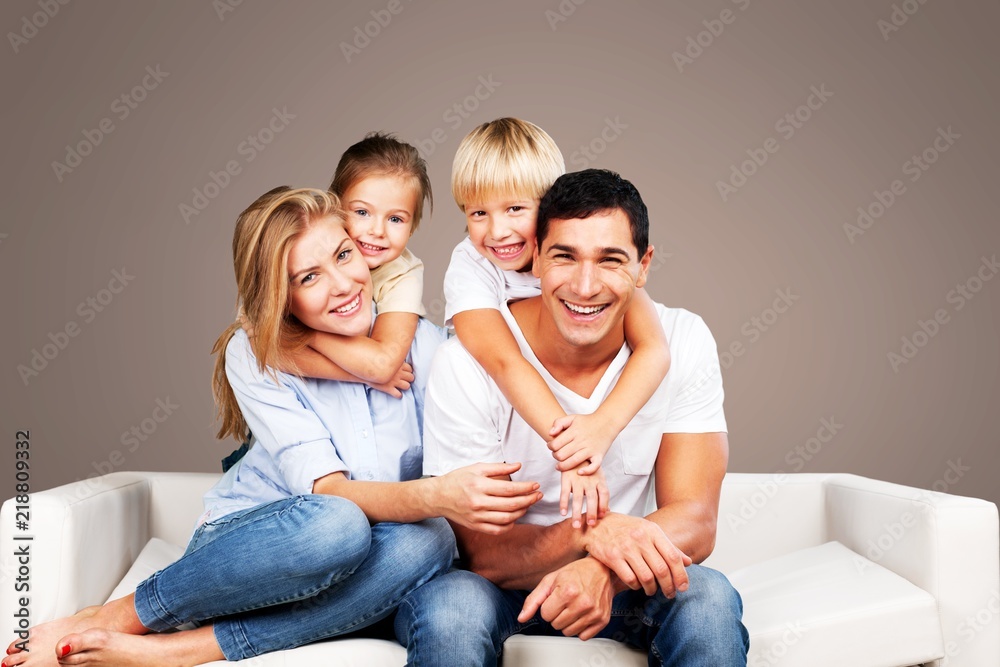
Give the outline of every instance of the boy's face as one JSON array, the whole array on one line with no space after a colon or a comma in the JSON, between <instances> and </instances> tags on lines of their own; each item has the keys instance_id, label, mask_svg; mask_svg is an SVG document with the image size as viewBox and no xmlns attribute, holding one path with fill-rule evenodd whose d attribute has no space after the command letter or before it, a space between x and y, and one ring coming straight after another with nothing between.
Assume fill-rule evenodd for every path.
<instances>
[{"instance_id":1,"label":"boy's face","mask_svg":"<svg viewBox=\"0 0 1000 667\"><path fill-rule=\"evenodd\" d=\"M519 199L514 196L478 202L467 202L465 209L470 239L478 251L501 270L523 271L530 268L535 247L536 220L539 206L539 199Z\"/></svg>"}]
</instances>

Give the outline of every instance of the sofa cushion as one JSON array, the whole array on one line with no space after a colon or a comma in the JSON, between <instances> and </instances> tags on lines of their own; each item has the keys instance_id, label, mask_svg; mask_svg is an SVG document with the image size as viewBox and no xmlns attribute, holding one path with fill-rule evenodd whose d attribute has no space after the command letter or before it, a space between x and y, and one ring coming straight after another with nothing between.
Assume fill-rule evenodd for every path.
<instances>
[{"instance_id":1,"label":"sofa cushion","mask_svg":"<svg viewBox=\"0 0 1000 667\"><path fill-rule=\"evenodd\" d=\"M184 554L184 549L158 538L152 538L144 547L125 576L108 598L108 602L120 598L135 592L136 586L159 570L179 559Z\"/></svg>"},{"instance_id":2,"label":"sofa cushion","mask_svg":"<svg viewBox=\"0 0 1000 667\"><path fill-rule=\"evenodd\" d=\"M848 549L837 541L803 549L731 572L728 577L744 599L744 623L752 636L748 667L783 664L816 667L896 667L923 663L943 656L943 644L936 602L930 594L894 573Z\"/></svg>"}]
</instances>

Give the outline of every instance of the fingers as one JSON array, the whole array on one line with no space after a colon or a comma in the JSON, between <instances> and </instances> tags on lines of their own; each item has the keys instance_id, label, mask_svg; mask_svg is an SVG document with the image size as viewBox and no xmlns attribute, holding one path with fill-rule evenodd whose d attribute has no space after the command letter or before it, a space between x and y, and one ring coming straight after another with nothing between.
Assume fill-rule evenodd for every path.
<instances>
[{"instance_id":1,"label":"fingers","mask_svg":"<svg viewBox=\"0 0 1000 667\"><path fill-rule=\"evenodd\" d=\"M603 455L599 454L595 454L590 457L589 462L582 468L578 470L578 473L585 476L594 474L599 470L603 460Z\"/></svg>"},{"instance_id":2,"label":"fingers","mask_svg":"<svg viewBox=\"0 0 1000 667\"><path fill-rule=\"evenodd\" d=\"M583 524L582 522L583 506L584 499L588 491L586 483L578 477L577 482L573 484L572 503L572 524L573 528L581 528Z\"/></svg>"},{"instance_id":3,"label":"fingers","mask_svg":"<svg viewBox=\"0 0 1000 667\"><path fill-rule=\"evenodd\" d=\"M498 462L494 463L481 463L473 464L471 467L476 473L487 477L508 476L520 469L521 465L519 462Z\"/></svg>"},{"instance_id":4,"label":"fingers","mask_svg":"<svg viewBox=\"0 0 1000 667\"><path fill-rule=\"evenodd\" d=\"M566 516L568 512L570 493L571 495L573 478L572 473L563 472L561 476L561 487L559 504L561 516Z\"/></svg>"},{"instance_id":5,"label":"fingers","mask_svg":"<svg viewBox=\"0 0 1000 667\"><path fill-rule=\"evenodd\" d=\"M539 610L541 606L551 594L554 586L555 575L550 573L543 578L531 593L527 597L517 618L519 623L524 623L530 620Z\"/></svg>"},{"instance_id":6,"label":"fingers","mask_svg":"<svg viewBox=\"0 0 1000 667\"><path fill-rule=\"evenodd\" d=\"M552 427L549 432L549 435L555 437L572 425L575 415L568 415L555 420Z\"/></svg>"},{"instance_id":7,"label":"fingers","mask_svg":"<svg viewBox=\"0 0 1000 667\"><path fill-rule=\"evenodd\" d=\"M673 598L677 591L687 591L689 580L685 566L685 559L690 565L691 559L670 542L665 536L657 536L652 543L657 552L650 557L658 564L662 561L666 568L657 567L656 577L662 591L669 598Z\"/></svg>"},{"instance_id":8,"label":"fingers","mask_svg":"<svg viewBox=\"0 0 1000 667\"><path fill-rule=\"evenodd\" d=\"M597 485L598 503L597 519L603 519L610 511L610 494L609 489L602 475ZM595 523L590 525L596 525L596 520Z\"/></svg>"},{"instance_id":9,"label":"fingers","mask_svg":"<svg viewBox=\"0 0 1000 667\"><path fill-rule=\"evenodd\" d=\"M561 471L572 470L587 462L589 457L584 450L573 450L572 445L552 454L557 461L556 468Z\"/></svg>"}]
</instances>

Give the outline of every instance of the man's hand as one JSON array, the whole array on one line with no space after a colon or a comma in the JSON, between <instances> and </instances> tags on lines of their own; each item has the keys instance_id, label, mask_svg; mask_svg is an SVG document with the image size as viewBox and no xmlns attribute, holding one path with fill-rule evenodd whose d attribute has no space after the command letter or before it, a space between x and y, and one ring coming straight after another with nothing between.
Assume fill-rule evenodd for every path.
<instances>
[{"instance_id":1,"label":"man's hand","mask_svg":"<svg viewBox=\"0 0 1000 667\"><path fill-rule=\"evenodd\" d=\"M679 591L685 591L689 583L685 567L692 563L692 559L679 550L667 537L659 525L646 519L612 512L595 527L588 527L584 536L584 548L592 556L612 570L626 586L634 590L642 588L647 595L655 595L658 586L666 597L671 598Z\"/></svg>"},{"instance_id":2,"label":"man's hand","mask_svg":"<svg viewBox=\"0 0 1000 667\"><path fill-rule=\"evenodd\" d=\"M589 526L593 526L609 512L609 492L603 471L599 468L595 474L583 476L579 468L561 473L560 511L563 516L568 514L570 496L572 496L572 520L574 528L580 528L583 524L583 500L587 499L587 508L586 521Z\"/></svg>"},{"instance_id":3,"label":"man's hand","mask_svg":"<svg viewBox=\"0 0 1000 667\"><path fill-rule=\"evenodd\" d=\"M395 398L402 398L402 392L408 390L414 380L413 370L411 365L404 362L397 371L392 379L385 383L381 384L374 384L368 383L370 387L387 394Z\"/></svg>"},{"instance_id":4,"label":"man's hand","mask_svg":"<svg viewBox=\"0 0 1000 667\"><path fill-rule=\"evenodd\" d=\"M516 463L478 463L455 470L440 477L432 478L437 492L433 495L438 500L435 509L444 517L460 525L477 531L495 535L509 530L515 521L523 516L530 506L542 498L538 482L514 482L507 479L493 479L497 477L507 477L517 471L522 464Z\"/></svg>"},{"instance_id":5,"label":"man's hand","mask_svg":"<svg viewBox=\"0 0 1000 667\"><path fill-rule=\"evenodd\" d=\"M554 438L547 444L558 462L556 468L562 472L577 469L581 475L591 475L597 471L618 433L608 430L608 422L593 414L574 414L555 420L549 434Z\"/></svg>"},{"instance_id":6,"label":"man's hand","mask_svg":"<svg viewBox=\"0 0 1000 667\"><path fill-rule=\"evenodd\" d=\"M609 623L614 592L609 569L596 559L586 557L570 563L544 577L526 599L517 620L522 623L527 622L540 610L542 618L566 636L577 636L582 640L591 639Z\"/></svg>"}]
</instances>

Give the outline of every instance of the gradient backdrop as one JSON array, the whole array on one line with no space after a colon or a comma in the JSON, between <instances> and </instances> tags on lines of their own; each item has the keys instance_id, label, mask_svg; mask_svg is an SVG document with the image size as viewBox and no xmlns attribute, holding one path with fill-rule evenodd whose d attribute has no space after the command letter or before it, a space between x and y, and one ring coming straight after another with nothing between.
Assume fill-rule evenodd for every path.
<instances>
[{"instance_id":1,"label":"gradient backdrop","mask_svg":"<svg viewBox=\"0 0 1000 667\"><path fill-rule=\"evenodd\" d=\"M724 370L733 472L846 472L1000 501L1000 344L997 103L1000 98L1000 4L993 2L692 0L672 3L559 0L513 2L377 0L362 2L161 2L17 0L0 5L4 195L0 201L0 281L3 297L2 425L3 497L12 496L15 431L30 430L32 489L39 490L112 470L214 471L235 444L214 439L210 346L234 315L235 293L230 244L236 215L259 194L279 184L327 186L341 151L371 130L390 130L421 148L429 163L437 204L410 246L427 263L425 301L436 322L442 319L441 283L450 251L463 235L463 221L449 194L450 164L459 140L478 123L508 114L531 120L552 133L572 171L592 166L617 170L636 184L650 208L657 256L649 290L659 300L703 315L718 342Z\"/></svg>"}]
</instances>

